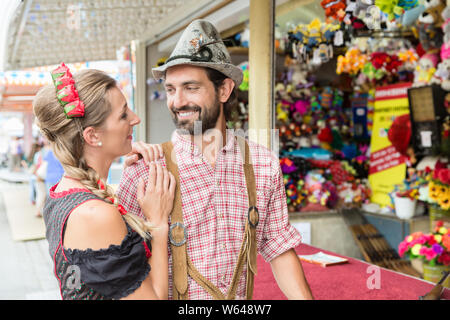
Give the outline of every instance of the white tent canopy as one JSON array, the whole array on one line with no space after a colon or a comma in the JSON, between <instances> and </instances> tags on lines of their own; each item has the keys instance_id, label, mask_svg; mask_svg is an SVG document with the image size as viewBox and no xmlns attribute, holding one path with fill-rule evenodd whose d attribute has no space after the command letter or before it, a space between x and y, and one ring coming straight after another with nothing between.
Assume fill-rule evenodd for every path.
<instances>
[{"instance_id":1,"label":"white tent canopy","mask_svg":"<svg viewBox=\"0 0 450 320\"><path fill-rule=\"evenodd\" d=\"M0 40L0 57L0 70L14 70L45 65L58 64L62 61L69 63L73 62L103 60L114 60L118 49L125 45L129 45L132 40L138 39L154 25L176 8L184 4L185 0L79 0L75 1L67 0L9 0L0 2L0 14L8 27L0 32L3 36Z\"/></svg>"}]
</instances>

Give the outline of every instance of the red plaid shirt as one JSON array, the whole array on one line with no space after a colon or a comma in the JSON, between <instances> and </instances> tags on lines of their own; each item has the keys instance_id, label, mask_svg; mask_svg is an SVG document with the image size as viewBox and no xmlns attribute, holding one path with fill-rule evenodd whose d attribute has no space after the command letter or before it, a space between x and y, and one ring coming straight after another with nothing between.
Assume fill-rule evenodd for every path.
<instances>
[{"instance_id":1,"label":"red plaid shirt","mask_svg":"<svg viewBox=\"0 0 450 320\"><path fill-rule=\"evenodd\" d=\"M230 284L244 234L248 210L248 199L245 178L239 145L232 133L228 132L226 145L218 152L215 167L212 167L199 151L195 144L176 133L172 136L180 177L183 218L187 234L187 247L188 255L199 272L213 283L225 294ZM267 262L301 243L301 237L298 231L289 224L284 184L278 158L267 149L257 144L249 142L251 157L255 175L257 194L257 206L260 218L256 234L258 251ZM136 199L136 191L139 178L148 179L148 166L141 160L124 171L117 193L121 203L128 211L142 217L142 213ZM210 295L189 276L189 299L212 299ZM238 299L245 299L246 267L239 282L236 297ZM169 299L172 293L171 267L169 273ZM169 246L169 265L172 265ZM166 160L161 159L163 166Z\"/></svg>"}]
</instances>

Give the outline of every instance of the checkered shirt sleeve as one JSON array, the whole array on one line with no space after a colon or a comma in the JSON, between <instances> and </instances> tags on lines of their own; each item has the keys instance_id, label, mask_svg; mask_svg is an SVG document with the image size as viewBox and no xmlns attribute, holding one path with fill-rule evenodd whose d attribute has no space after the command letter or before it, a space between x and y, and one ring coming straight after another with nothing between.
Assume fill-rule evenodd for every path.
<instances>
[{"instance_id":1,"label":"checkered shirt sleeve","mask_svg":"<svg viewBox=\"0 0 450 320\"><path fill-rule=\"evenodd\" d=\"M249 144L251 148L252 160L254 163L255 176L257 183L257 190L258 196L263 195L268 199L259 203L267 203L265 208L259 208L260 212L265 211L264 223L261 240L258 244L259 252L266 261L269 262L289 249L297 247L301 242L301 234L289 222L289 218L286 200L286 193L281 169L278 157L264 147L251 142ZM264 184L260 179L266 176L266 171L270 169L270 178L268 177ZM261 190L261 186L266 189Z\"/></svg>"},{"instance_id":2,"label":"checkered shirt sleeve","mask_svg":"<svg viewBox=\"0 0 450 320\"><path fill-rule=\"evenodd\" d=\"M138 203L137 198L137 187L139 179L145 180L143 182L148 182L149 172L149 168L142 159L133 165L128 167L123 171L119 186L116 193L119 199L120 204L130 213L134 214L144 219L143 213Z\"/></svg>"}]
</instances>

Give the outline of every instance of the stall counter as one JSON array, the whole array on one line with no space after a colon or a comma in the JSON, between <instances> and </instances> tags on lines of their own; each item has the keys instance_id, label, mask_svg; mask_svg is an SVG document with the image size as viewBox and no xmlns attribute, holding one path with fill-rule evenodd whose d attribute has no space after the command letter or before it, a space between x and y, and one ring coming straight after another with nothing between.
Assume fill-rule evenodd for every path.
<instances>
[{"instance_id":1,"label":"stall counter","mask_svg":"<svg viewBox=\"0 0 450 320\"><path fill-rule=\"evenodd\" d=\"M433 283L417 278L373 265L357 259L336 254L332 252L308 245L302 244L295 248L298 255L310 255L321 251L329 254L348 259L348 263L344 264L325 267L307 262L302 261L303 269L315 300L416 300L430 291L434 287ZM253 300L285 300L286 298L277 285L272 273L270 265L259 255L257 259L257 274L255 278L255 282ZM450 299L450 291L447 287L442 294L441 299ZM379 276L379 282L373 277Z\"/></svg>"}]
</instances>

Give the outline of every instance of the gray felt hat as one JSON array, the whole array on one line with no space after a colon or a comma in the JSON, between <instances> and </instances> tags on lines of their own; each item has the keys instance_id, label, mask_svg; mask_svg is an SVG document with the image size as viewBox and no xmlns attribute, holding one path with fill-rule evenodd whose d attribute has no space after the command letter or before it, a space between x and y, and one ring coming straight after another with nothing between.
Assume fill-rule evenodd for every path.
<instances>
[{"instance_id":1,"label":"gray felt hat","mask_svg":"<svg viewBox=\"0 0 450 320\"><path fill-rule=\"evenodd\" d=\"M167 60L164 65L152 69L153 76L157 79L164 79L166 70L173 66L184 64L196 66L207 67L217 70L221 72L234 81L237 87L241 84L243 77L243 73L240 68L232 64L230 56L216 28L209 22L205 20L193 20L185 30L179 40L175 48Z\"/></svg>"}]
</instances>

